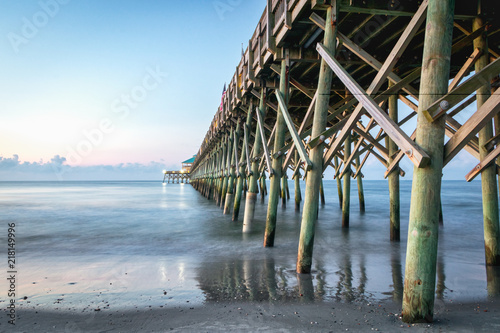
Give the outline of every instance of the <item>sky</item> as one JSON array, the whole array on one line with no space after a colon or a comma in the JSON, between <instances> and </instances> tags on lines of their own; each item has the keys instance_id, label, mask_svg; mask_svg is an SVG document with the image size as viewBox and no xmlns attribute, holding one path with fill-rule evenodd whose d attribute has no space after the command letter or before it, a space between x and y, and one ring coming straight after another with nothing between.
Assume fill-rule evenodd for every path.
<instances>
[{"instance_id":1,"label":"sky","mask_svg":"<svg viewBox=\"0 0 500 333\"><path fill-rule=\"evenodd\" d=\"M242 43L246 48L265 7L266 0L177 1L157 0L20 0L0 0L0 102L0 180L13 179L30 170L48 173L41 166L48 164L71 166L62 179L102 177L94 172L98 166L130 171L132 176L136 168L159 167L151 177L161 178L163 168L179 170L180 163L196 154L219 104L224 83L230 81L241 58ZM45 174L35 177L53 179L54 175ZM16 163L25 167L11 169Z\"/></svg>"},{"instance_id":2,"label":"sky","mask_svg":"<svg viewBox=\"0 0 500 333\"><path fill-rule=\"evenodd\" d=\"M162 169L177 170L182 162L197 152L219 104L224 84L230 81L241 58L242 46L246 48L265 7L266 0L175 1L161 0L0 0L0 180L153 180L162 178ZM450 179L461 179L477 162L465 153L461 153L449 166L445 176ZM381 179L385 168L376 160L370 157L363 173L369 179ZM412 163L405 157L401 165L411 178Z\"/></svg>"}]
</instances>

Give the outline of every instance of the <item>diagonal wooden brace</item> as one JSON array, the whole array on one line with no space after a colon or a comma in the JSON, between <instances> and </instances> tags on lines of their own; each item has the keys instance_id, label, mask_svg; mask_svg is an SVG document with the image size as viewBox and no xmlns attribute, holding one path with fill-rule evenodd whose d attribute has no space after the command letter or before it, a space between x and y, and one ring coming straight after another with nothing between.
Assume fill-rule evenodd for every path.
<instances>
[{"instance_id":1,"label":"diagonal wooden brace","mask_svg":"<svg viewBox=\"0 0 500 333\"><path fill-rule=\"evenodd\" d=\"M299 128L298 133L302 138L303 134L307 131L304 131L305 129L309 124L312 118L316 101L317 96L317 92L316 92L313 97L311 102L305 115L301 125ZM295 150L295 145L293 142L285 159L285 161L283 165L283 169L286 169L290 163L291 159L292 156Z\"/></svg>"},{"instance_id":2,"label":"diagonal wooden brace","mask_svg":"<svg viewBox=\"0 0 500 333\"><path fill-rule=\"evenodd\" d=\"M494 150L487 155L485 159L475 166L465 177L466 181L469 182L473 180L477 175L483 171L483 169L487 167L493 163L495 163L496 158L500 155L500 146L497 146Z\"/></svg>"},{"instance_id":3,"label":"diagonal wooden brace","mask_svg":"<svg viewBox=\"0 0 500 333\"><path fill-rule=\"evenodd\" d=\"M307 165L307 170L310 170L312 167L312 163L309 158L302 141L288 112L286 104L280 91L276 89L275 95L276 93L277 100L282 112L283 117L291 135L294 142L296 148L301 158Z\"/></svg>"},{"instance_id":4,"label":"diagonal wooden brace","mask_svg":"<svg viewBox=\"0 0 500 333\"><path fill-rule=\"evenodd\" d=\"M274 139L274 138L276 131L276 123L275 123L272 130L267 142L267 147L269 147ZM264 154L262 154L261 160L259 165L259 169L261 173L264 171L264 163L266 159ZM271 172L271 170L268 171ZM270 154L269 155L270 157Z\"/></svg>"},{"instance_id":5,"label":"diagonal wooden brace","mask_svg":"<svg viewBox=\"0 0 500 333\"><path fill-rule=\"evenodd\" d=\"M417 68L403 79L375 97L374 100L378 103L382 102L388 99L390 95L396 93L404 87L415 80L420 76L420 68ZM309 141L308 146L311 149L321 143L320 136L326 137L330 136L335 133L338 129L331 127L330 128L321 133L318 137L313 138ZM342 111L346 110L356 103L354 98L346 104L338 109ZM331 113L326 120L331 121L334 117L333 118ZM335 113L338 114L338 112Z\"/></svg>"},{"instance_id":6,"label":"diagonal wooden brace","mask_svg":"<svg viewBox=\"0 0 500 333\"><path fill-rule=\"evenodd\" d=\"M457 87L463 78L469 71L472 66L482 54L481 50L477 47L474 51L459 71L450 84L448 88L448 91L450 91Z\"/></svg>"},{"instance_id":7,"label":"diagonal wooden brace","mask_svg":"<svg viewBox=\"0 0 500 333\"><path fill-rule=\"evenodd\" d=\"M456 154L475 136L477 132L483 128L485 124L493 118L500 110L500 88L489 98L486 101L460 128L450 140L445 144L444 151L444 165L451 161Z\"/></svg>"},{"instance_id":8,"label":"diagonal wooden brace","mask_svg":"<svg viewBox=\"0 0 500 333\"><path fill-rule=\"evenodd\" d=\"M264 128L259 109L256 113L257 117L257 124L258 124L261 136L262 145L264 150L264 155L267 166L269 171L271 175L273 174L273 170L271 167L270 159L269 154L267 143L265 135Z\"/></svg>"},{"instance_id":9,"label":"diagonal wooden brace","mask_svg":"<svg viewBox=\"0 0 500 333\"><path fill-rule=\"evenodd\" d=\"M428 155L409 137L398 126L378 105L352 78L332 56L330 53L322 44L318 43L317 48L318 52L337 76L344 84L351 93L360 103L363 107L375 120L379 125L399 147L403 150L416 166L420 168L426 166L430 159ZM350 117L350 119L360 116L361 110L357 112L355 111L362 108L357 108Z\"/></svg>"},{"instance_id":10,"label":"diagonal wooden brace","mask_svg":"<svg viewBox=\"0 0 500 333\"><path fill-rule=\"evenodd\" d=\"M422 112L428 120L428 121L433 122L437 119L445 114L448 110L456 105L461 101L479 88L488 83L493 76L500 74L500 58L485 67L479 72L451 91L437 100Z\"/></svg>"}]
</instances>

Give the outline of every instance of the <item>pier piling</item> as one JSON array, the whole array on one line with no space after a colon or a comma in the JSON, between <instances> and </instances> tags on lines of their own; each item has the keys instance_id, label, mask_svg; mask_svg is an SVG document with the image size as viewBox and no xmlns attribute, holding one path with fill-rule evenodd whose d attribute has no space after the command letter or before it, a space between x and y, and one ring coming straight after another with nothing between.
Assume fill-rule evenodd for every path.
<instances>
[{"instance_id":1,"label":"pier piling","mask_svg":"<svg viewBox=\"0 0 500 333\"><path fill-rule=\"evenodd\" d=\"M434 302L436 279L436 266L438 235L438 223L443 162L443 150L445 130L445 118L430 122L422 112L437 99L447 93L449 76L454 6L455 0L429 0L422 65L422 70L416 136L416 143L426 151L431 158L429 165L423 168L414 168L410 211L410 215L404 285L403 310L403 322L414 322L423 321L432 322L434 313Z\"/></svg>"},{"instance_id":2,"label":"pier piling","mask_svg":"<svg viewBox=\"0 0 500 333\"><path fill-rule=\"evenodd\" d=\"M264 247L273 247L274 243L276 224L278 203L280 187L280 182L283 172L282 168L283 162L282 154L279 149L284 146L285 140L285 131L286 125L283 116L283 112L281 107L278 107L277 114L276 127L273 151L277 154L273 158L270 173L270 188L265 230L264 241ZM289 63L288 52L285 57L281 62L281 67L279 91L284 97L285 102L288 100L288 85Z\"/></svg>"},{"instance_id":3,"label":"pier piling","mask_svg":"<svg viewBox=\"0 0 500 333\"><path fill-rule=\"evenodd\" d=\"M203 195L238 221L241 199L245 199L242 232L246 233L261 223L254 223L257 197L260 191L261 207L266 210L263 245L270 248L274 245L280 198L284 210L290 197L287 175L294 183L295 211L302 211L296 271L301 274L310 273L313 265L314 236L320 203L326 206L329 185L337 188L341 221L331 221L339 233L356 240L357 230L347 228L360 222L350 218L351 178L356 178L360 211L369 210L369 197L363 188L363 177L371 178L374 163L380 163L388 180L390 241L399 248L401 224L400 179L405 176L404 166L413 163L413 174L405 269L403 285L400 252L394 261L395 299L402 301L404 322L433 321L439 224L442 215L441 184L446 165L463 149L479 163L464 177L469 182L480 174L482 187L485 263L488 267L500 264L499 197L497 171L500 167L500 91L495 91L500 73L500 22L495 15L500 9L499 1L411 0L393 1L388 9L386 0L356 1L338 0L318 1L268 0L266 8L244 52L201 145L189 175L189 182ZM163 182L183 183L187 178L165 174ZM304 203L300 184L305 180ZM461 111L473 108L477 99L475 113ZM438 274L442 275L443 261ZM266 177L270 184L268 193Z\"/></svg>"},{"instance_id":4,"label":"pier piling","mask_svg":"<svg viewBox=\"0 0 500 333\"><path fill-rule=\"evenodd\" d=\"M312 164L311 170L307 171L307 180L301 226L296 270L298 274L311 272L315 227L318 212L319 188L322 179L323 169L323 158L324 142L311 149L309 154ZM319 137L326 128L330 91L333 76L332 71L324 59L321 62L318 83L318 89L313 121L311 137ZM329 6L327 10L326 17L324 43L325 47L331 52L335 52L335 45L337 25L336 25L338 13L337 1L335 7Z\"/></svg>"}]
</instances>

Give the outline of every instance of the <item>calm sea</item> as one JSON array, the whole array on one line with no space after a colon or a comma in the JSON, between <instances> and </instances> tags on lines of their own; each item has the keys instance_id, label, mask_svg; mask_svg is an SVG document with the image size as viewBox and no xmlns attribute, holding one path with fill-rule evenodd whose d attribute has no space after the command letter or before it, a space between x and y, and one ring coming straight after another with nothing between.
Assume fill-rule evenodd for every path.
<instances>
[{"instance_id":1,"label":"calm sea","mask_svg":"<svg viewBox=\"0 0 500 333\"><path fill-rule=\"evenodd\" d=\"M275 248L262 248L266 208L258 199L253 233L242 235L241 226L244 204L239 222L232 222L231 218L187 184L165 184L157 182L0 182L0 244L7 243L8 223L15 223L17 284L17 297L20 307L83 310L170 306L234 300L243 301L315 301L347 302L391 300L401 302L411 183L403 180L401 187L401 243L389 242L389 211L387 181L365 181L366 213L360 213L354 180L353 185L350 230L342 230L336 185L335 181L325 181L326 205L320 208L314 251L313 274L302 276L294 274L301 214L294 211L293 183L290 187L292 197L287 209L279 208ZM443 188L444 225L440 230L438 262L437 305L447 301L483 300L500 294L500 279L498 270L487 270L484 264L484 254L480 182L444 181ZM4 272L8 271L5 244L0 267ZM6 284L2 278L2 300L6 299Z\"/></svg>"}]
</instances>

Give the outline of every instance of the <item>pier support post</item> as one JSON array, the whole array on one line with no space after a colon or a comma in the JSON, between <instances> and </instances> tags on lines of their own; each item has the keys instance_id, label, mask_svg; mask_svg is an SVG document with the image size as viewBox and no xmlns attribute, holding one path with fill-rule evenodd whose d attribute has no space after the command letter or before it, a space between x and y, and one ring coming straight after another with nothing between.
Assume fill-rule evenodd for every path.
<instances>
[{"instance_id":1,"label":"pier support post","mask_svg":"<svg viewBox=\"0 0 500 333\"><path fill-rule=\"evenodd\" d=\"M264 240L264 247L274 247L274 242L276 225L278 204L279 200L280 182L283 172L283 154L280 154L273 159L270 174L270 187ZM281 108L282 107L278 107L278 111L276 123L274 146L273 152L277 152L284 146L285 140L285 133L286 125ZM281 93L284 97L284 101L288 101L288 87L289 61L288 50L285 50L286 56L281 62L280 83L279 88ZM286 194L284 203L286 204Z\"/></svg>"},{"instance_id":2,"label":"pier support post","mask_svg":"<svg viewBox=\"0 0 500 333\"><path fill-rule=\"evenodd\" d=\"M288 181L288 176L285 172L285 177L284 175L285 181L286 197L288 201L290 199L290 195Z\"/></svg>"},{"instance_id":3,"label":"pier support post","mask_svg":"<svg viewBox=\"0 0 500 333\"><path fill-rule=\"evenodd\" d=\"M228 186L227 191L225 204L224 209L224 214L230 214L234 204L234 182L236 178L236 171L235 169L236 157L238 149L238 143L240 131L240 123L242 119L238 118L236 128L236 130L233 129L232 131L230 140L232 144L230 163L228 172L229 172Z\"/></svg>"},{"instance_id":4,"label":"pier support post","mask_svg":"<svg viewBox=\"0 0 500 333\"><path fill-rule=\"evenodd\" d=\"M267 194L266 176L265 172L262 172L262 174L259 180L261 195L261 203L264 203L265 199L265 197Z\"/></svg>"},{"instance_id":5,"label":"pier support post","mask_svg":"<svg viewBox=\"0 0 500 333\"><path fill-rule=\"evenodd\" d=\"M216 156L214 153L211 158L212 160L209 165L209 174L207 180L207 199L209 200L215 198L215 182L214 175L216 162Z\"/></svg>"},{"instance_id":6,"label":"pier support post","mask_svg":"<svg viewBox=\"0 0 500 333\"><path fill-rule=\"evenodd\" d=\"M238 171L236 187L234 204L233 208L232 221L237 221L239 216L240 207L242 194L243 192L243 180L245 176L245 167L240 164L239 170ZM239 161L242 162L244 161Z\"/></svg>"},{"instance_id":7,"label":"pier support post","mask_svg":"<svg viewBox=\"0 0 500 333\"><path fill-rule=\"evenodd\" d=\"M230 174L231 154L232 148L231 150L232 144L231 145L232 137L232 132L230 129L230 134L226 134L226 136L223 155L224 155L223 169L223 173L222 177L223 177L221 197L220 206L221 209L224 209L224 207L227 191Z\"/></svg>"},{"instance_id":8,"label":"pier support post","mask_svg":"<svg viewBox=\"0 0 500 333\"><path fill-rule=\"evenodd\" d=\"M286 194L287 188L287 179L286 174L281 177L281 191L282 207L285 208L286 208L287 196L287 192ZM282 170L285 172L286 172L286 170Z\"/></svg>"},{"instance_id":9,"label":"pier support post","mask_svg":"<svg viewBox=\"0 0 500 333\"><path fill-rule=\"evenodd\" d=\"M496 165L492 164L484 169L481 173L483 212L485 255L486 265L495 266L500 265L500 244L498 192L496 174ZM482 56L475 62L475 73L479 72L489 64L489 54L486 36L484 31L479 37L474 40L474 49L479 48L482 52ZM478 133L480 158L482 162L491 151L485 148L485 143L493 137L493 128L492 123L490 120ZM489 82L485 82L483 86L476 91L477 108L479 109L491 95L491 86ZM477 16L473 22L473 30L477 30L481 28L484 23L481 17ZM481 13L481 8L479 8L479 16Z\"/></svg>"},{"instance_id":10,"label":"pier support post","mask_svg":"<svg viewBox=\"0 0 500 333\"><path fill-rule=\"evenodd\" d=\"M349 228L350 201L350 190L351 176L350 165L347 165L349 157L351 154L351 134L347 134L344 145L344 161L345 165L344 166L345 170L343 179L344 181L343 186L343 192L342 213L342 228Z\"/></svg>"},{"instance_id":11,"label":"pier support post","mask_svg":"<svg viewBox=\"0 0 500 333\"><path fill-rule=\"evenodd\" d=\"M322 206L326 205L325 204L325 196L324 191L323 174L322 177L320 185L320 201Z\"/></svg>"},{"instance_id":12,"label":"pier support post","mask_svg":"<svg viewBox=\"0 0 500 333\"><path fill-rule=\"evenodd\" d=\"M343 196L342 187L342 182L340 178L338 172L335 176L336 181L337 185L339 202L339 208L342 209ZM335 156L334 161L335 170L337 170L339 166L339 160L337 156Z\"/></svg>"},{"instance_id":13,"label":"pier support post","mask_svg":"<svg viewBox=\"0 0 500 333\"><path fill-rule=\"evenodd\" d=\"M295 151L295 157L294 155L295 165L296 171L293 177L295 188L294 186L295 206L295 211L298 212L300 211L300 204L302 199L300 185L300 176L301 178L300 170L300 166L299 168L300 163L298 153L299 152Z\"/></svg>"},{"instance_id":14,"label":"pier support post","mask_svg":"<svg viewBox=\"0 0 500 333\"><path fill-rule=\"evenodd\" d=\"M427 120L422 111L438 98L447 93L450 64L454 10L455 0L430 0L428 5L420 87L416 137L416 142L430 157L430 163L422 168L414 168L411 197L410 218L409 222L404 287L402 320L409 323L425 321L429 322L433 321L433 314L436 278L436 266L438 235L438 222L443 162L445 121L444 116L431 123Z\"/></svg>"},{"instance_id":15,"label":"pier support post","mask_svg":"<svg viewBox=\"0 0 500 333\"><path fill-rule=\"evenodd\" d=\"M302 218L299 242L297 264L296 269L297 273L311 273L315 228L318 210L319 188L322 179L323 169L323 159L324 143L322 143L311 149L310 154L310 159L313 164L311 170L307 171L307 183ZM322 58L321 62L318 83L317 98L313 120L312 132L311 137L317 137L325 130L328 110L332 78L332 72L327 63ZM329 6L327 10L326 17L324 44L329 51L335 54L337 25L336 24L338 12L337 1L333 1L333 6Z\"/></svg>"},{"instance_id":16,"label":"pier support post","mask_svg":"<svg viewBox=\"0 0 500 333\"><path fill-rule=\"evenodd\" d=\"M250 232L252 223L254 218L255 206L258 193L258 181L260 177L258 157L260 156L262 149L262 145L267 143L262 143L259 125L256 125L255 137L249 182L248 187L248 191L246 196L246 200L242 232ZM265 119L266 113L266 89L264 86L261 90L259 106L258 110L255 111L260 113L261 119ZM251 124L251 120L247 120L247 124Z\"/></svg>"},{"instance_id":17,"label":"pier support post","mask_svg":"<svg viewBox=\"0 0 500 333\"><path fill-rule=\"evenodd\" d=\"M388 176L389 195L390 205L390 241L400 241L400 188L399 163ZM388 110L389 116L394 122L398 123L398 97L395 95L391 95L388 100ZM388 136L386 138L386 146L388 149L388 164L392 164L394 155L398 150L398 148L394 141ZM391 82L389 85L392 86Z\"/></svg>"},{"instance_id":18,"label":"pier support post","mask_svg":"<svg viewBox=\"0 0 500 333\"><path fill-rule=\"evenodd\" d=\"M215 187L216 191L216 205L220 205L220 202L222 198L222 192L223 174L223 170L222 165L223 167L225 152L224 147L224 138L220 138L220 147L217 154L217 166L216 183Z\"/></svg>"},{"instance_id":19,"label":"pier support post","mask_svg":"<svg viewBox=\"0 0 500 333\"><path fill-rule=\"evenodd\" d=\"M357 183L358 192L359 204L360 212L365 212L365 202L363 184L361 171L359 170L356 177ZM356 158L357 169L358 168L360 168L360 161L359 154Z\"/></svg>"},{"instance_id":20,"label":"pier support post","mask_svg":"<svg viewBox=\"0 0 500 333\"><path fill-rule=\"evenodd\" d=\"M244 181L246 178L245 165L244 167L245 155L250 152L246 152L246 144L242 144L241 155L239 163L240 167L239 168L238 180L236 188L235 201L233 210L232 221L237 221L239 216L240 206L243 189ZM249 111L248 109L246 123L242 125L245 126L248 133L252 124L253 105L252 101L250 101Z\"/></svg>"}]
</instances>

